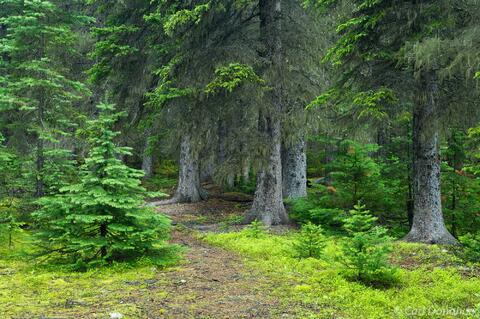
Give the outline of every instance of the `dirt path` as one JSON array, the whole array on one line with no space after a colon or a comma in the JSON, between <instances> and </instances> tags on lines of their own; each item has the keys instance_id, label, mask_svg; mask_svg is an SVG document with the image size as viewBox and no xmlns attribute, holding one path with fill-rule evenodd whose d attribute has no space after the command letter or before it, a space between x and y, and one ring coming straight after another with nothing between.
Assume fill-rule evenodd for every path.
<instances>
[{"instance_id":1,"label":"dirt path","mask_svg":"<svg viewBox=\"0 0 480 319\"><path fill-rule=\"evenodd\" d=\"M269 288L266 279L253 273L244 267L240 258L234 254L219 248L210 246L195 238L189 230L174 231L172 241L188 247L183 264L176 270L164 273L159 288L167 294L161 299L147 301L148 305L143 306L147 318L173 318L177 319L186 318L281 318L278 305L269 295ZM216 227L219 218L224 218L243 209L236 204L215 200L206 203L162 206L159 210L171 216L174 224L182 223L198 229L212 229ZM154 290L151 295L155 295Z\"/></svg>"}]
</instances>

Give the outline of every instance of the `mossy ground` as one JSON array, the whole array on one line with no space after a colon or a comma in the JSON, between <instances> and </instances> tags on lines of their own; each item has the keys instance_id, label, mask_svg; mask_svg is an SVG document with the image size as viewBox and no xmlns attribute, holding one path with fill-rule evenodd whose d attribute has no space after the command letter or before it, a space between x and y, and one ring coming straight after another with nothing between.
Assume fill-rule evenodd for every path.
<instances>
[{"instance_id":1,"label":"mossy ground","mask_svg":"<svg viewBox=\"0 0 480 319\"><path fill-rule=\"evenodd\" d=\"M281 235L267 234L258 238L250 238L246 231L209 235L203 237L207 242L239 253L244 256L248 267L262 273L267 274L275 288L274 293L296 318L363 318L367 319L386 318L480 318L480 277L477 277L474 264L467 267L453 252L441 247L397 242L389 259L398 266L399 282L392 287L381 289L346 280L340 274L332 257L338 253L337 237L330 237L326 250L326 260L308 259L298 259L294 257L292 247L294 232Z\"/></svg>"},{"instance_id":2,"label":"mossy ground","mask_svg":"<svg viewBox=\"0 0 480 319\"><path fill-rule=\"evenodd\" d=\"M142 310L138 302L138 296L148 296L154 300L165 298L166 294L156 289L151 296L152 287L159 287L163 285L162 278L159 274L165 271L162 267L156 266L146 259L133 264L122 263L103 268L82 272L73 272L65 268L51 265L47 266L38 264L38 260L32 259L32 246L29 235L22 231L14 235L14 247L0 246L0 300L1 318L109 318L111 313L121 313L126 318L141 318Z\"/></svg>"},{"instance_id":3,"label":"mossy ground","mask_svg":"<svg viewBox=\"0 0 480 319\"><path fill-rule=\"evenodd\" d=\"M140 319L225 318L278 318L279 307L266 291L268 284L267 277L251 274L237 255L201 241L192 236L192 230L187 226L182 227L179 223L184 222L204 225L213 222L211 217L230 222L231 212L236 209L236 204L213 201L196 208L191 205L174 205L162 207L162 211L168 212L178 226L174 229L171 242L182 246L180 259L167 259L162 266L154 265L151 260L146 259L133 263L121 263L84 272L74 272L67 268L57 265L41 264L38 259L31 258L35 252L28 232L20 231L14 235L14 247L9 249L6 238L0 238L0 319L39 318L73 319L110 318L113 313L120 313L123 319L133 318Z\"/></svg>"},{"instance_id":4,"label":"mossy ground","mask_svg":"<svg viewBox=\"0 0 480 319\"><path fill-rule=\"evenodd\" d=\"M184 259L175 265L166 267L156 266L146 259L133 264L118 264L85 272L74 272L62 267L41 265L31 257L33 248L28 233L22 231L14 235L14 247L9 249L5 237L0 242L0 318L90 318L109 318L111 313L121 313L124 318L263 318L351 318L355 319L396 318L480 318L480 278L478 265L468 265L449 248L397 242L389 260L399 267L399 282L391 288L377 288L350 281L342 277L332 257L338 254L338 235L328 237L325 260L295 258L292 247L296 231L283 227L255 238L236 224L244 206L212 199L196 206L192 204L163 206L162 211L170 215L176 225L172 241L187 247Z\"/></svg>"}]
</instances>

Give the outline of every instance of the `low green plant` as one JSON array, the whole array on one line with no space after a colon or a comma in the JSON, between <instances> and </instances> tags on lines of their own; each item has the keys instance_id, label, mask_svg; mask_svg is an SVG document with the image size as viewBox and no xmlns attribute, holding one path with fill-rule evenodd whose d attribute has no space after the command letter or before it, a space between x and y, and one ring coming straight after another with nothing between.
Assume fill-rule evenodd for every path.
<instances>
[{"instance_id":1,"label":"low green plant","mask_svg":"<svg viewBox=\"0 0 480 319\"><path fill-rule=\"evenodd\" d=\"M244 216L240 215L230 215L220 222L219 227L220 230L225 231L229 230L231 226L241 225L244 219Z\"/></svg>"},{"instance_id":2,"label":"low green plant","mask_svg":"<svg viewBox=\"0 0 480 319\"><path fill-rule=\"evenodd\" d=\"M476 232L478 233L472 234L470 233L460 237L460 241L464 246L464 252L467 259L474 262L480 262L480 232Z\"/></svg>"},{"instance_id":3,"label":"low green plant","mask_svg":"<svg viewBox=\"0 0 480 319\"><path fill-rule=\"evenodd\" d=\"M0 235L6 235L5 237L7 240L9 249L13 247L13 235L23 224L22 222L18 221L20 200L16 198L10 197L6 197L0 201ZM1 239L4 236L0 236Z\"/></svg>"},{"instance_id":4,"label":"low green plant","mask_svg":"<svg viewBox=\"0 0 480 319\"><path fill-rule=\"evenodd\" d=\"M388 255L392 249L392 239L387 234L387 229L375 225L377 218L371 215L369 211L365 210L365 206L358 204L350 212L350 216L345 219L344 227L349 236L343 240L341 247L341 255L337 259L343 267L342 274L348 278L352 278L365 284L389 286L397 281L396 268L389 264L388 259Z\"/></svg>"},{"instance_id":5,"label":"low green plant","mask_svg":"<svg viewBox=\"0 0 480 319\"><path fill-rule=\"evenodd\" d=\"M252 223L243 229L243 234L247 237L252 238L256 238L256 239L264 237L266 235L266 231L265 227L261 221L255 220Z\"/></svg>"},{"instance_id":6,"label":"low green plant","mask_svg":"<svg viewBox=\"0 0 480 319\"><path fill-rule=\"evenodd\" d=\"M265 286L283 304L290 305L289 314L294 318L331 318L335 317L379 319L392 318L404 319L413 318L410 312L413 308L421 310L426 309L453 309L458 308L475 310L480 303L480 296L477 291L480 284L478 276L465 276L465 266L451 259L455 257L443 248L435 245L416 244L403 242L395 242L388 260L395 260L408 267L401 267L395 275L401 280L402 286L385 289L386 285L380 286L361 284L344 277L338 270L339 263L329 263L330 259L340 252L339 236L326 236L327 244L325 248L325 260L310 258L299 259L292 255L292 243L297 237L293 231L282 235L266 234L264 238L258 239L249 238L239 231L228 233L209 233L202 239L209 243L240 254L251 271L257 273L270 282L272 286ZM427 314L417 316L421 318L446 318L445 314ZM441 254L440 261L436 259Z\"/></svg>"},{"instance_id":7,"label":"low green plant","mask_svg":"<svg viewBox=\"0 0 480 319\"><path fill-rule=\"evenodd\" d=\"M242 215L231 215L226 218L225 219L224 221L227 225L232 226L236 225L240 225L244 219L244 216Z\"/></svg>"},{"instance_id":8,"label":"low green plant","mask_svg":"<svg viewBox=\"0 0 480 319\"><path fill-rule=\"evenodd\" d=\"M301 258L321 258L326 244L326 239L323 233L323 230L321 226L312 223L308 223L303 225L300 231L297 236L293 246L295 252L295 256Z\"/></svg>"},{"instance_id":9,"label":"low green plant","mask_svg":"<svg viewBox=\"0 0 480 319\"><path fill-rule=\"evenodd\" d=\"M341 227L345 214L342 209L332 208L323 208L322 205L321 198L315 198L313 195L306 198L301 198L294 200L288 200L287 204L289 207L289 215L291 219L301 224L310 223L321 225L326 227L337 228Z\"/></svg>"},{"instance_id":10,"label":"low green plant","mask_svg":"<svg viewBox=\"0 0 480 319\"><path fill-rule=\"evenodd\" d=\"M250 179L246 181L242 179L238 179L238 181L236 181L233 191L236 191L247 194L254 194L256 189L256 179L254 178L250 178Z\"/></svg>"}]
</instances>

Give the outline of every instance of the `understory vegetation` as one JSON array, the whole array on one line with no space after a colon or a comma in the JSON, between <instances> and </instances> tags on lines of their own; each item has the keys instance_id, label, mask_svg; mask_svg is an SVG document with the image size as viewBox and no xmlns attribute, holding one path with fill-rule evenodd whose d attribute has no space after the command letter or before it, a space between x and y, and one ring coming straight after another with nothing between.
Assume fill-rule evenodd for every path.
<instances>
[{"instance_id":1,"label":"understory vegetation","mask_svg":"<svg viewBox=\"0 0 480 319\"><path fill-rule=\"evenodd\" d=\"M4 243L8 240L2 233L0 248L0 302L1 314L3 318L73 317L78 318L107 318L113 313L120 313L126 318L142 318L142 308L133 302L134 297L143 295L159 303L168 295L163 290L152 292L151 287L164 285L167 279L157 276L166 268L178 264L179 248L165 247L160 259L144 257L134 262L113 263L108 267L92 269L85 271L72 271L71 267L63 265L38 263L33 257L38 253L38 248L35 244L35 239L27 232L18 229L12 235L12 243L10 247Z\"/></svg>"},{"instance_id":2,"label":"understory vegetation","mask_svg":"<svg viewBox=\"0 0 480 319\"><path fill-rule=\"evenodd\" d=\"M265 232L262 236L252 237L248 230L236 232L204 235L204 239L208 242L239 253L243 256L247 266L254 271L267 275L272 281L273 294L289 307L298 308L299 318L326 318L330 317L365 318L475 318L480 306L478 266L466 266L455 250L448 250L441 247L399 242L393 243L387 256L377 249L372 255L353 255L356 244L349 243L345 251L345 238L332 235L326 236L316 248L322 251L321 255L310 257L298 255L298 233L290 232L280 235ZM379 266L378 259L380 255L388 258L388 272L379 277L375 275L376 279L388 280L388 287L376 283L364 284L355 280L352 271L357 272L361 269L355 267L361 265L365 266L369 276L374 274L373 269ZM308 239L310 231L302 230L302 242ZM301 251L306 254L311 248L305 248Z\"/></svg>"}]
</instances>

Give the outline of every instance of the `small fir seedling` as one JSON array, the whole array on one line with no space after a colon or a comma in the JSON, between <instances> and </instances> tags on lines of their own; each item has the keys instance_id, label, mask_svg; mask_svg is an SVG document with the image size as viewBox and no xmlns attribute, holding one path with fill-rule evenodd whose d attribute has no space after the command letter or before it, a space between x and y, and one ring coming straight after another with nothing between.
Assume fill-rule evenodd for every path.
<instances>
[{"instance_id":1,"label":"small fir seedling","mask_svg":"<svg viewBox=\"0 0 480 319\"><path fill-rule=\"evenodd\" d=\"M297 236L296 240L294 244L295 255L300 258L321 258L326 244L326 239L323 233L323 230L321 226L309 223L303 225L300 231Z\"/></svg>"},{"instance_id":2,"label":"small fir seedling","mask_svg":"<svg viewBox=\"0 0 480 319\"><path fill-rule=\"evenodd\" d=\"M375 226L376 218L362 205L358 204L350 211L350 215L345 221L344 227L349 235L343 242L341 247L342 253L338 260L343 267L343 272L345 276L367 284L387 286L397 282L396 268L389 264L388 259L388 255L392 248L392 239L387 235L387 231L384 227Z\"/></svg>"},{"instance_id":3,"label":"small fir seedling","mask_svg":"<svg viewBox=\"0 0 480 319\"><path fill-rule=\"evenodd\" d=\"M18 207L20 203L18 199L11 197L6 197L0 201L0 237L1 239L5 238L10 249L13 247L13 237L16 231L17 231L25 224L18 221L19 212L18 211Z\"/></svg>"},{"instance_id":4,"label":"small fir seedling","mask_svg":"<svg viewBox=\"0 0 480 319\"><path fill-rule=\"evenodd\" d=\"M262 222L257 220L254 220L251 224L246 227L243 231L246 236L252 238L257 238L257 239L265 236L266 231L264 226Z\"/></svg>"},{"instance_id":5,"label":"small fir seedling","mask_svg":"<svg viewBox=\"0 0 480 319\"><path fill-rule=\"evenodd\" d=\"M353 209L349 211L350 215L344 220L344 229L350 234L360 233L369 231L373 228L377 218L371 215L369 210L365 210L365 206L358 203Z\"/></svg>"}]
</instances>

